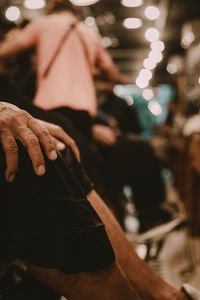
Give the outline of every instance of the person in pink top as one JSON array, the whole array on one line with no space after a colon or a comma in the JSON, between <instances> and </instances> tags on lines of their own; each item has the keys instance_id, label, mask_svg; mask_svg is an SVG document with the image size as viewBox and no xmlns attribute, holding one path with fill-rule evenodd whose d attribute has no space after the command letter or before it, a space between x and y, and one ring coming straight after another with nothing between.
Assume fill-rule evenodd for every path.
<instances>
[{"instance_id":1,"label":"person in pink top","mask_svg":"<svg viewBox=\"0 0 200 300\"><path fill-rule=\"evenodd\" d=\"M33 103L37 106L46 110L62 107L68 107L79 110L85 110L92 116L96 115L97 108L96 93L93 78L96 67L104 70L114 76L117 71L110 56L102 46L99 39L84 23L80 21L77 15L65 10L60 10L35 19L27 26L18 32L15 40L12 39L4 45L6 47L1 47L0 54L1 57L9 52L14 53L33 47L36 49L37 90ZM73 29L70 26L75 25Z\"/></svg>"}]
</instances>

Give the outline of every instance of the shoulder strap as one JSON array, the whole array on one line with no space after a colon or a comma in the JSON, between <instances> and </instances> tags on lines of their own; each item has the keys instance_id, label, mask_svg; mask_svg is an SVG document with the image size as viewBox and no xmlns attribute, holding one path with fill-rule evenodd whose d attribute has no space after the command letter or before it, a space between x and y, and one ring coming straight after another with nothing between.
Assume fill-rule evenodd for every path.
<instances>
[{"instance_id":1,"label":"shoulder strap","mask_svg":"<svg viewBox=\"0 0 200 300\"><path fill-rule=\"evenodd\" d=\"M60 52L63 46L70 34L74 29L78 23L79 22L74 22L76 23L71 24L69 28L67 28L67 29L64 33L64 34L61 39L55 51L46 68L44 72L43 73L43 78L47 77L49 73L56 58Z\"/></svg>"},{"instance_id":2,"label":"shoulder strap","mask_svg":"<svg viewBox=\"0 0 200 300\"><path fill-rule=\"evenodd\" d=\"M90 57L89 53L88 48L84 39L82 36L82 35L79 31L77 27L76 33L82 45L84 52L85 57L87 62L91 69L92 71L91 60L90 62Z\"/></svg>"}]
</instances>

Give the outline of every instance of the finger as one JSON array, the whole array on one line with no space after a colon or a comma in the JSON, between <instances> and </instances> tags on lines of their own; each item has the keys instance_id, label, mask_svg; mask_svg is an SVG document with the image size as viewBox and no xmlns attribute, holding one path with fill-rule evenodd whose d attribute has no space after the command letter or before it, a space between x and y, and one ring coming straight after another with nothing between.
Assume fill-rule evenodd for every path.
<instances>
[{"instance_id":1,"label":"finger","mask_svg":"<svg viewBox=\"0 0 200 300\"><path fill-rule=\"evenodd\" d=\"M58 140L59 139L53 138L53 141L56 147L57 152L58 151L61 151L65 150L66 146L66 145Z\"/></svg>"},{"instance_id":2,"label":"finger","mask_svg":"<svg viewBox=\"0 0 200 300\"><path fill-rule=\"evenodd\" d=\"M112 134L105 134L103 137L103 141L106 145L111 146L111 145L115 144L116 140L115 136Z\"/></svg>"},{"instance_id":3,"label":"finger","mask_svg":"<svg viewBox=\"0 0 200 300\"><path fill-rule=\"evenodd\" d=\"M9 130L4 130L1 134L1 141L2 145L6 158L6 166L5 177L7 181L12 182L14 181L18 167L18 149L17 145L13 136Z\"/></svg>"},{"instance_id":4,"label":"finger","mask_svg":"<svg viewBox=\"0 0 200 300\"><path fill-rule=\"evenodd\" d=\"M27 151L32 162L33 168L35 173L39 176L40 176L44 175L46 171L45 167L45 163L44 159L39 142L38 138L36 137L30 129L24 126L23 128L21 125L20 131L18 134L20 140L24 146L25 147L27 148Z\"/></svg>"},{"instance_id":5,"label":"finger","mask_svg":"<svg viewBox=\"0 0 200 300\"><path fill-rule=\"evenodd\" d=\"M47 156L50 160L54 160L57 158L57 154L55 145L51 136L49 132L46 127L40 124L36 119L32 118L30 118L28 122L28 126L31 130L37 137L38 138L40 143L43 145L45 152Z\"/></svg>"},{"instance_id":6,"label":"finger","mask_svg":"<svg viewBox=\"0 0 200 300\"><path fill-rule=\"evenodd\" d=\"M80 157L80 153L78 148L74 140L67 134L65 132L62 128L58 126L59 127L56 127L53 133L54 133L54 138L55 138L60 141L64 142L64 144L69 146L74 154L77 160L80 162L81 158Z\"/></svg>"}]
</instances>

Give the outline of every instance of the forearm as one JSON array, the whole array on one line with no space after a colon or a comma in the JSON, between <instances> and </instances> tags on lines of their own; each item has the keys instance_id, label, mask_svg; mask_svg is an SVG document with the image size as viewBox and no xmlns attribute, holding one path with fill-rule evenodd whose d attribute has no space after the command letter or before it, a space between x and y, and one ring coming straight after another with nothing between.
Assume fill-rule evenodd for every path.
<instances>
[{"instance_id":1,"label":"forearm","mask_svg":"<svg viewBox=\"0 0 200 300\"><path fill-rule=\"evenodd\" d=\"M22 51L23 49L22 44L17 40L15 41L7 41L3 42L0 46L0 59L4 59L9 58Z\"/></svg>"}]
</instances>

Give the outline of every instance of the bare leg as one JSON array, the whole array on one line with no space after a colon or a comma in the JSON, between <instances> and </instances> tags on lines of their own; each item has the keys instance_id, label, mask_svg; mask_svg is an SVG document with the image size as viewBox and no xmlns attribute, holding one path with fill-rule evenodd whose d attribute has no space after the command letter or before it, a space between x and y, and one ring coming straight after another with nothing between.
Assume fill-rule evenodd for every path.
<instances>
[{"instance_id":1,"label":"bare leg","mask_svg":"<svg viewBox=\"0 0 200 300\"><path fill-rule=\"evenodd\" d=\"M106 228L117 258L117 261L131 284L137 291L141 295L142 299L155 300L186 300L185 296L180 292L166 283L143 262L135 253L131 244L126 237L123 231L118 223L107 206L105 205L103 201L95 191L92 191L88 196L89 201L101 218L106 227Z\"/></svg>"},{"instance_id":2,"label":"bare leg","mask_svg":"<svg viewBox=\"0 0 200 300\"><path fill-rule=\"evenodd\" d=\"M103 271L95 273L82 273L74 275L67 275L57 270L53 269L47 269L29 265L28 266L29 271L36 277L41 281L50 287L70 300L78 300L76 299L90 300L142 300L137 294L131 287L125 277L120 270L118 266L115 264Z\"/></svg>"}]
</instances>

